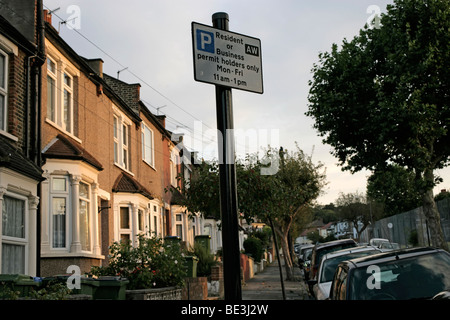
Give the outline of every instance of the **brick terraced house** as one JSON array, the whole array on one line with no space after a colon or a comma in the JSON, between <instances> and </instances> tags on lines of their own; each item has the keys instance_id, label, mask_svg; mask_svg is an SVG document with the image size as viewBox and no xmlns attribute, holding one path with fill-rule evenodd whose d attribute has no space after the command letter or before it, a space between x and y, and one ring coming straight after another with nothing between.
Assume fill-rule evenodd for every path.
<instances>
[{"instance_id":1,"label":"brick terraced house","mask_svg":"<svg viewBox=\"0 0 450 320\"><path fill-rule=\"evenodd\" d=\"M134 245L138 234L161 237L178 235L187 246L193 245L195 235L211 234L213 251L220 248L214 222L188 213L165 188L179 184L176 178L180 172L188 179L192 168L182 161L183 151L181 140L172 141L172 133L165 128L165 116L153 115L140 98L140 87L138 83L129 84L103 73L103 60L82 58L60 37L58 32L52 25L52 17L43 7L42 0L5 0L0 3L0 205L2 216L0 227L0 273L17 273L35 276L48 276L67 273L68 266L77 265L83 273L90 271L90 267L108 264L108 248L113 242L128 238Z\"/></svg>"}]
</instances>

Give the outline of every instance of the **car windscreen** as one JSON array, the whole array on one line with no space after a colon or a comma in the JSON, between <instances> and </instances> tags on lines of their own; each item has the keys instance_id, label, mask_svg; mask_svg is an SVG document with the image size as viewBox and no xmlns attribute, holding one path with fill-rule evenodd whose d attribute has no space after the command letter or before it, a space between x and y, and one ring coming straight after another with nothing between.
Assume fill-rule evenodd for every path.
<instances>
[{"instance_id":1,"label":"car windscreen","mask_svg":"<svg viewBox=\"0 0 450 320\"><path fill-rule=\"evenodd\" d=\"M316 251L316 255L317 255L315 263L318 264L320 263L323 256L328 253L357 246L356 243L352 242L348 242L350 243L347 243L320 248L320 249Z\"/></svg>"},{"instance_id":2,"label":"car windscreen","mask_svg":"<svg viewBox=\"0 0 450 320\"><path fill-rule=\"evenodd\" d=\"M450 289L450 257L449 253L440 252L429 254L397 260L379 263L367 267L363 267L352 270L352 275L349 281L349 298L353 300L396 300L425 299L430 298L442 291Z\"/></svg>"},{"instance_id":3,"label":"car windscreen","mask_svg":"<svg viewBox=\"0 0 450 320\"><path fill-rule=\"evenodd\" d=\"M304 260L306 261L311 260L312 250L312 248L308 249L307 249L304 254Z\"/></svg>"},{"instance_id":4,"label":"car windscreen","mask_svg":"<svg viewBox=\"0 0 450 320\"><path fill-rule=\"evenodd\" d=\"M322 266L321 273L319 281L320 283L332 281L336 270L339 263L346 260L350 260L354 258L365 256L381 252L378 250L368 250L364 251L355 252L338 256L324 260Z\"/></svg>"}]
</instances>

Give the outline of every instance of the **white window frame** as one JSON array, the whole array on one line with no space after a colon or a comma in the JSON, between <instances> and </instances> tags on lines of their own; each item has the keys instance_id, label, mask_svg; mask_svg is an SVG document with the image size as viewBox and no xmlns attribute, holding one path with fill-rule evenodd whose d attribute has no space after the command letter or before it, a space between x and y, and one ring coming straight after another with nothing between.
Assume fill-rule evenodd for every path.
<instances>
[{"instance_id":1,"label":"white window frame","mask_svg":"<svg viewBox=\"0 0 450 320\"><path fill-rule=\"evenodd\" d=\"M57 69L58 69L56 61L49 56L47 56L47 119L56 124L57 122L57 97L58 95L57 91L58 83L57 76L58 72ZM49 77L53 82L54 88L49 88ZM49 64L54 64L54 71L50 70ZM49 99L49 91L51 91L52 99ZM51 101L53 104L49 105Z\"/></svg>"},{"instance_id":2,"label":"white window frame","mask_svg":"<svg viewBox=\"0 0 450 320\"><path fill-rule=\"evenodd\" d=\"M62 59L52 55L47 55L47 79L49 78L53 79L54 87L52 90L54 105L50 106L53 108L53 116L49 111L49 106L48 104L50 100L47 98L47 115L46 120L60 130L67 133L74 138L74 84L75 72ZM66 115L65 104L65 96L66 92L70 94L68 115ZM54 64L55 69L54 72L49 68L49 61ZM70 78L70 85L66 84L65 77ZM64 121L68 117L69 122ZM47 94L48 96L49 88L47 88ZM46 85L49 85L48 79Z\"/></svg>"},{"instance_id":3,"label":"white window frame","mask_svg":"<svg viewBox=\"0 0 450 320\"><path fill-rule=\"evenodd\" d=\"M73 105L73 90L74 80L72 75L65 70L62 74L63 92L62 115L62 119L61 123L64 130L73 134L74 130L73 129L73 118L74 114ZM68 100L68 112L66 110L66 93L70 95L70 97ZM66 83L66 76L69 80L69 84ZM67 113L68 113L68 121L66 121L66 117Z\"/></svg>"},{"instance_id":4,"label":"white window frame","mask_svg":"<svg viewBox=\"0 0 450 320\"><path fill-rule=\"evenodd\" d=\"M142 152L142 157L143 161L149 165L154 168L155 166L154 145L154 133L152 129L144 123L143 122L142 129L142 133L141 137L142 143L141 142ZM150 146L146 145L147 139L147 135L150 135ZM149 150L149 155L148 152L148 148Z\"/></svg>"},{"instance_id":5,"label":"white window frame","mask_svg":"<svg viewBox=\"0 0 450 320\"><path fill-rule=\"evenodd\" d=\"M29 216L28 198L11 192L6 191L3 196L3 200L2 205L5 200L5 196L11 198L25 202L24 203L24 231L23 229L24 237L22 238L15 237L3 235L3 230L0 235L1 239L1 247L4 244L24 246L24 270L27 275L28 271L28 264L29 258L28 260L29 244L29 220L28 216ZM3 222L3 206L2 209L0 216ZM2 261L4 257L0 257L0 261Z\"/></svg>"},{"instance_id":6,"label":"white window frame","mask_svg":"<svg viewBox=\"0 0 450 320\"><path fill-rule=\"evenodd\" d=\"M4 57L4 69L0 70L3 74L4 78L4 87L0 86L0 95L4 97L3 102L2 110L0 110L2 113L0 116L4 123L0 123L0 130L3 131L7 132L8 126L8 93L9 61L9 55L4 51L0 49L0 55Z\"/></svg>"},{"instance_id":7,"label":"white window frame","mask_svg":"<svg viewBox=\"0 0 450 320\"><path fill-rule=\"evenodd\" d=\"M170 180L171 184L173 187L177 187L178 183L177 182L178 168L178 164L177 157L176 153L172 150L170 160Z\"/></svg>"},{"instance_id":8,"label":"white window frame","mask_svg":"<svg viewBox=\"0 0 450 320\"><path fill-rule=\"evenodd\" d=\"M122 235L129 235L129 239L132 243L133 242L132 225L132 220L133 222L132 216L133 212L132 208L128 205L120 205L119 208L119 241L123 240L122 239ZM122 228L122 214L121 212L124 207L128 210L128 228Z\"/></svg>"},{"instance_id":9,"label":"white window frame","mask_svg":"<svg viewBox=\"0 0 450 320\"><path fill-rule=\"evenodd\" d=\"M113 135L114 145L113 149L114 155L114 163L119 167L127 172L132 174L130 169L131 159L130 151L131 137L131 121L127 118L114 107L113 122Z\"/></svg>"},{"instance_id":10,"label":"white window frame","mask_svg":"<svg viewBox=\"0 0 450 320\"><path fill-rule=\"evenodd\" d=\"M70 186L69 177L64 175L53 175L50 180L50 200L49 209L50 237L50 244L52 250L67 250L69 246L70 240L70 235L71 209L71 190ZM65 242L63 247L55 246L54 232L55 224L54 226L53 200L56 198L65 198ZM65 190L54 190L54 179L65 179Z\"/></svg>"},{"instance_id":11,"label":"white window frame","mask_svg":"<svg viewBox=\"0 0 450 320\"><path fill-rule=\"evenodd\" d=\"M119 158L119 135L120 137L119 130L119 119L118 117L114 115L113 118L113 129L114 149L114 163L118 164L120 163Z\"/></svg>"},{"instance_id":12,"label":"white window frame","mask_svg":"<svg viewBox=\"0 0 450 320\"><path fill-rule=\"evenodd\" d=\"M87 220L88 218L87 225L88 247L87 249L83 248L83 243L81 250L85 252L92 252L92 240L93 242L92 233L92 214L91 201L92 197L91 190L91 185L87 182L83 180L79 182L79 187L80 189L82 184L83 184L87 186L87 193L88 197L83 197L81 196L81 192L79 192L79 197L78 202L79 200L80 222L80 243L82 240L81 219L81 203L82 201L86 202L87 211Z\"/></svg>"},{"instance_id":13,"label":"white window frame","mask_svg":"<svg viewBox=\"0 0 450 320\"><path fill-rule=\"evenodd\" d=\"M122 161L122 165L124 169L129 170L130 168L130 157L129 148L130 140L129 142L130 127L129 125L123 122L121 124L121 130L122 128L121 135L121 143L122 141L121 147Z\"/></svg>"}]
</instances>

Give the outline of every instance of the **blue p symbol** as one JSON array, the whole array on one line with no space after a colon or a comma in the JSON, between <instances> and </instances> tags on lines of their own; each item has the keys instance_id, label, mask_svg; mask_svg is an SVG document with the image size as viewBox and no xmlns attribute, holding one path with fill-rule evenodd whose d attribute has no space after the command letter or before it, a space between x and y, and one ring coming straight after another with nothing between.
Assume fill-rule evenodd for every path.
<instances>
[{"instance_id":1,"label":"blue p symbol","mask_svg":"<svg viewBox=\"0 0 450 320\"><path fill-rule=\"evenodd\" d=\"M210 53L214 53L214 37L213 33L201 30L197 30L197 35L196 33L197 41L197 49L203 51L209 52Z\"/></svg>"}]
</instances>

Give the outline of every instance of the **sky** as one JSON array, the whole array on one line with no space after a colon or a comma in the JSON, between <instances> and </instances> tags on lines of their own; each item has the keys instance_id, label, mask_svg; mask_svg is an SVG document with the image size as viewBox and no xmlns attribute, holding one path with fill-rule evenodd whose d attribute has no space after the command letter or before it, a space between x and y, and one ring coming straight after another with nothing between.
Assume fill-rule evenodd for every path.
<instances>
[{"instance_id":1,"label":"sky","mask_svg":"<svg viewBox=\"0 0 450 320\"><path fill-rule=\"evenodd\" d=\"M370 173L365 171L354 174L342 171L336 158L331 155L332 147L323 144L321 138L313 127L314 120L304 114L308 109L309 81L312 77L311 69L318 60L318 53L330 50L333 43L340 45L344 38L351 40L377 12L385 13L387 4L393 4L392 0L174 0L131 0L127 1L107 0L44 0L44 9L54 10L52 25L60 31L60 36L80 55L86 58L100 58L104 61L103 72L129 83L141 83L141 99L153 114L166 114L166 126L169 131L184 133L186 145L206 159L214 157L212 150L217 147L215 85L194 81L191 27L191 22L212 25L212 15L217 12L226 12L229 16L229 31L260 39L261 43L264 94L232 89L234 129L240 133L236 149L238 156L259 151L269 145L294 150L296 145L311 157L314 164L322 163L326 169L326 185L317 203L326 204L336 201L340 193L365 192L367 179ZM446 181L450 181L449 170L441 170L444 181L434 192L446 187ZM256 140L244 140L245 134L256 136Z\"/></svg>"}]
</instances>

